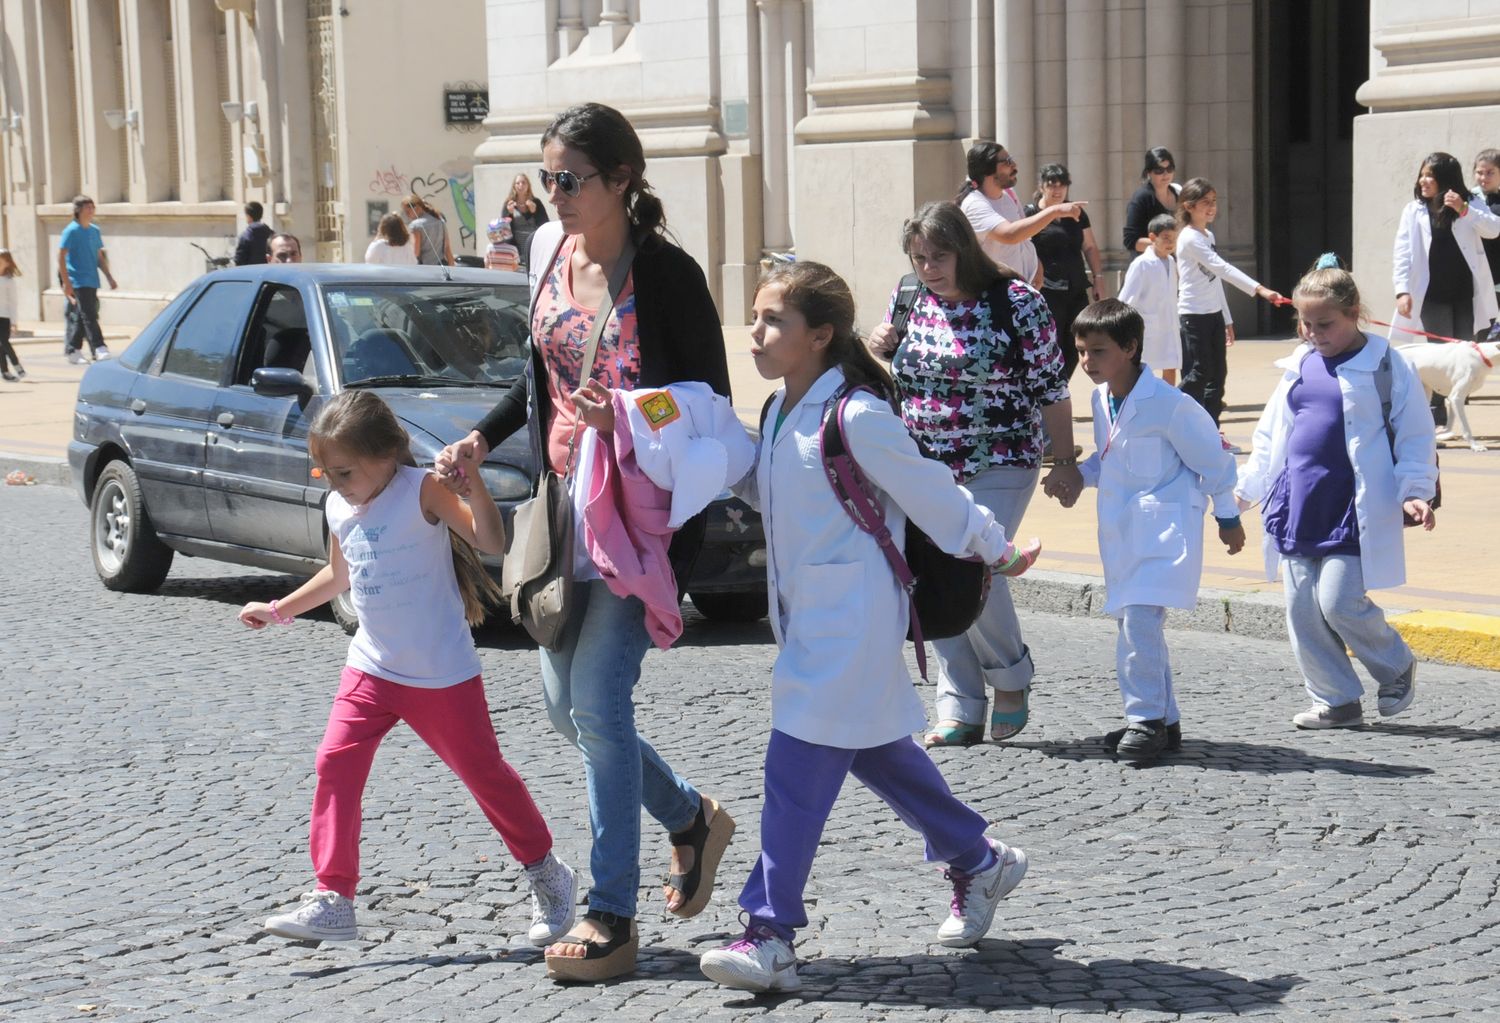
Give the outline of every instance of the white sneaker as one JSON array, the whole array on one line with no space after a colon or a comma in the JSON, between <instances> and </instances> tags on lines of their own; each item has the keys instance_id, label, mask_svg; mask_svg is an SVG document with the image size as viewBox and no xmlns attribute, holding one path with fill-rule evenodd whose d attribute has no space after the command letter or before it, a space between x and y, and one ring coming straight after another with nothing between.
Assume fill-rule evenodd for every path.
<instances>
[{"instance_id":1,"label":"white sneaker","mask_svg":"<svg viewBox=\"0 0 1500 1023\"><path fill-rule=\"evenodd\" d=\"M540 864L526 869L532 889L532 922L528 932L528 940L534 945L542 947L551 944L569 932L576 919L578 883L575 872L550 852Z\"/></svg>"},{"instance_id":2,"label":"white sneaker","mask_svg":"<svg viewBox=\"0 0 1500 1023\"><path fill-rule=\"evenodd\" d=\"M88 358L83 354L81 350L76 350L65 353L66 359L70 364L79 365L83 365L89 362Z\"/></svg>"},{"instance_id":3,"label":"white sneaker","mask_svg":"<svg viewBox=\"0 0 1500 1023\"><path fill-rule=\"evenodd\" d=\"M341 941L358 940L354 901L332 891L318 890L302 894L298 907L287 912L269 917L263 927L271 934L295 940Z\"/></svg>"},{"instance_id":4,"label":"white sneaker","mask_svg":"<svg viewBox=\"0 0 1500 1023\"><path fill-rule=\"evenodd\" d=\"M990 839L990 844L996 855L996 863L987 870L971 875L950 867L944 874L952 883L954 892L949 916L938 928L938 943L950 947L971 947L989 931L999 901L1011 892L1023 878L1028 868L1028 861L1024 851Z\"/></svg>"},{"instance_id":5,"label":"white sneaker","mask_svg":"<svg viewBox=\"0 0 1500 1023\"><path fill-rule=\"evenodd\" d=\"M791 944L762 925L751 923L741 939L725 947L704 953L700 959L700 970L709 979L728 988L759 993L800 990L801 982L796 970L796 957Z\"/></svg>"},{"instance_id":6,"label":"white sneaker","mask_svg":"<svg viewBox=\"0 0 1500 1023\"><path fill-rule=\"evenodd\" d=\"M106 346L101 345L94 350L94 357L95 361L102 361L111 358L112 354Z\"/></svg>"}]
</instances>

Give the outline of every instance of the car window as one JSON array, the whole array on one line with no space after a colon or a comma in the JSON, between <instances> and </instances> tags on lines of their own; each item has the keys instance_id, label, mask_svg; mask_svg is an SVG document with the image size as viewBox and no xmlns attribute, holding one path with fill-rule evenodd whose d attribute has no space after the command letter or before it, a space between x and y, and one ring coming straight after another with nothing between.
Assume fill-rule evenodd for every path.
<instances>
[{"instance_id":1,"label":"car window","mask_svg":"<svg viewBox=\"0 0 1500 1023\"><path fill-rule=\"evenodd\" d=\"M418 378L424 384L485 385L511 381L523 370L528 349L527 313L529 296L524 285L454 284L330 285L324 290L329 326L345 385L392 378Z\"/></svg>"},{"instance_id":2,"label":"car window","mask_svg":"<svg viewBox=\"0 0 1500 1023\"><path fill-rule=\"evenodd\" d=\"M150 362L152 356L191 297L196 293L189 287L182 292L159 314L148 324L118 358L121 365L130 370L139 371Z\"/></svg>"},{"instance_id":3,"label":"car window","mask_svg":"<svg viewBox=\"0 0 1500 1023\"><path fill-rule=\"evenodd\" d=\"M300 292L293 287L272 284L266 287L262 294L258 313L242 347L235 383L249 385L254 370L264 367L295 369L307 376L315 373L304 303Z\"/></svg>"},{"instance_id":4,"label":"car window","mask_svg":"<svg viewBox=\"0 0 1500 1023\"><path fill-rule=\"evenodd\" d=\"M215 383L223 380L225 364L232 356L257 290L256 283L245 281L221 281L209 285L180 323L174 333L163 367L163 372L191 377Z\"/></svg>"}]
</instances>

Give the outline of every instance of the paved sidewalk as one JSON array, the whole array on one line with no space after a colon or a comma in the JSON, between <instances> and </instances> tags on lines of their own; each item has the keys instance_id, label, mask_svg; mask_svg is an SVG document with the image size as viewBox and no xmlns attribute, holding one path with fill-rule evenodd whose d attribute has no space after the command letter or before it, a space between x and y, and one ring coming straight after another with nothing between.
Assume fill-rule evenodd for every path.
<instances>
[{"instance_id":1,"label":"paved sidewalk","mask_svg":"<svg viewBox=\"0 0 1500 1023\"><path fill-rule=\"evenodd\" d=\"M1500 669L1500 575L1492 535L1500 489L1500 376L1497 372L1469 402L1469 416L1478 438L1496 450L1474 453L1458 441L1441 448L1444 500L1435 532L1406 531L1408 583L1381 593L1376 600L1398 615L1395 621L1422 657ZM85 367L67 365L55 340L51 343L27 342L20 352L30 375L22 384L0 383L0 473L20 466L46 482L67 483L65 455L77 382ZM1020 531L1023 537L1040 536L1045 546L1041 567L1029 580L1025 600L1048 610L1095 614L1102 605L1102 567L1098 557L1093 494L1066 511L1038 491ZM1258 513L1244 516L1250 541L1240 556L1228 557L1211 533L1206 551L1202 601L1197 612L1173 616L1178 625L1259 635L1284 635L1280 584L1263 580ZM1256 420L1280 373L1271 363L1291 349L1289 341L1244 341L1229 350L1229 406L1222 421L1228 438L1248 449ZM754 422L772 385L759 376L750 357L748 328L726 328L736 405L745 421ZM1093 444L1088 418L1089 381L1080 372L1073 380L1076 438L1088 454ZM133 336L132 331L116 329L109 336Z\"/></svg>"}]
</instances>

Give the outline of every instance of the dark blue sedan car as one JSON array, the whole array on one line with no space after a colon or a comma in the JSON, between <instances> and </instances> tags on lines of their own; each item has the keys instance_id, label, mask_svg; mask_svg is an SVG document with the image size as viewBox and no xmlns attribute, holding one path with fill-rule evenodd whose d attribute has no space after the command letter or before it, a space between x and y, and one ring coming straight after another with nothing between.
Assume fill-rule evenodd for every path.
<instances>
[{"instance_id":1,"label":"dark blue sedan car","mask_svg":"<svg viewBox=\"0 0 1500 1023\"><path fill-rule=\"evenodd\" d=\"M97 573L107 588L137 592L153 591L167 575L175 552L310 576L327 560L328 535L322 510L327 488L314 477L306 442L308 426L327 397L348 388L374 389L404 423L418 463L430 465L441 448L466 434L521 373L528 352L528 294L524 275L462 268L284 264L230 269L206 275L185 289L118 358L91 365L80 382L69 459L80 494L91 510L91 544ZM711 506L703 550L686 588L697 608L711 619L752 620L765 615L765 554L759 518L749 508L727 494ZM523 430L491 453L483 470L485 484L506 515L529 495L538 469ZM334 613L347 630L357 625L348 598L335 602Z\"/></svg>"}]
</instances>

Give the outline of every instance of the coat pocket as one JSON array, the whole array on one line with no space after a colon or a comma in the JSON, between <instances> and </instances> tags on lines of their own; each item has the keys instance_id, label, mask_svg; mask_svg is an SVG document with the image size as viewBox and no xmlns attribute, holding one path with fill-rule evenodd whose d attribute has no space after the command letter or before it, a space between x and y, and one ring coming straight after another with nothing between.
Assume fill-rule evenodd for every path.
<instances>
[{"instance_id":1,"label":"coat pocket","mask_svg":"<svg viewBox=\"0 0 1500 1023\"><path fill-rule=\"evenodd\" d=\"M1183 516L1188 512L1181 503L1142 499L1135 504L1131 535L1135 556L1140 559L1166 559L1175 561L1186 554L1186 537L1183 526Z\"/></svg>"}]
</instances>

